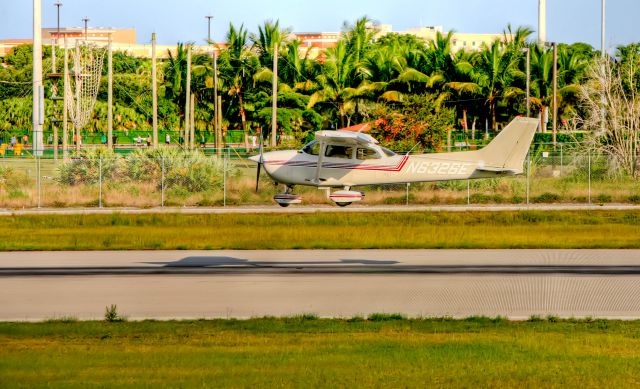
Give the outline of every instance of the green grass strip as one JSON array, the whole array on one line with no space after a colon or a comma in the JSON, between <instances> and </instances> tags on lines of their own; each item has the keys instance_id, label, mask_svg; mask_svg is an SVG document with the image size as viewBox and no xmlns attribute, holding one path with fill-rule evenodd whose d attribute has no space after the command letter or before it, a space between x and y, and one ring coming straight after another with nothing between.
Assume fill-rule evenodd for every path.
<instances>
[{"instance_id":1,"label":"green grass strip","mask_svg":"<svg viewBox=\"0 0 640 389\"><path fill-rule=\"evenodd\" d=\"M640 382L640 322L547 320L524 322L509 322L501 319L475 318L459 321L440 319L395 320L380 315L377 319L326 320L308 316L282 319L270 318L243 321L125 322L117 323L95 322L0 323L0 387L152 387L528 387L637 387Z\"/></svg>"},{"instance_id":2,"label":"green grass strip","mask_svg":"<svg viewBox=\"0 0 640 389\"><path fill-rule=\"evenodd\" d=\"M0 218L0 250L106 250L189 249L348 249L493 248L640 248L640 211L522 211L518 212L464 212L368 213L267 214L210 214L194 215L172 214L130 215L121 214L99 215L45 215L11 216Z\"/></svg>"}]
</instances>

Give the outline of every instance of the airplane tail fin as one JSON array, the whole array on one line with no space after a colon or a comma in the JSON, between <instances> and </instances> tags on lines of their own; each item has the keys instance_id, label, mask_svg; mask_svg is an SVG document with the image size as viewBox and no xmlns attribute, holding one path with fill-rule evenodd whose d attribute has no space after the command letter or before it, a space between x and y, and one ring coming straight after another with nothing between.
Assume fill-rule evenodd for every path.
<instances>
[{"instance_id":1,"label":"airplane tail fin","mask_svg":"<svg viewBox=\"0 0 640 389\"><path fill-rule=\"evenodd\" d=\"M523 164L533 139L535 133L539 125L539 120L535 118L531 118L517 117L508 125L485 147L478 152L481 156L489 170L511 171L517 174L523 173Z\"/></svg>"}]
</instances>

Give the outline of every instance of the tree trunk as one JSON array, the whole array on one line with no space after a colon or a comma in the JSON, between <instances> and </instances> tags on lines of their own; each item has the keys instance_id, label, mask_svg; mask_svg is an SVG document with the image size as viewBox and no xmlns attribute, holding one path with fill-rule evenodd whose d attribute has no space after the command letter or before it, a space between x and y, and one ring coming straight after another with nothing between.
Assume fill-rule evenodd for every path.
<instances>
[{"instance_id":1,"label":"tree trunk","mask_svg":"<svg viewBox=\"0 0 640 389\"><path fill-rule=\"evenodd\" d=\"M490 105L491 116L492 122L492 130L495 132L493 133L497 132L497 126L496 113L495 100L491 100Z\"/></svg>"},{"instance_id":2,"label":"tree trunk","mask_svg":"<svg viewBox=\"0 0 640 389\"><path fill-rule=\"evenodd\" d=\"M467 110L465 107L463 110L463 127L466 133L468 131L467 118Z\"/></svg>"},{"instance_id":3,"label":"tree trunk","mask_svg":"<svg viewBox=\"0 0 640 389\"><path fill-rule=\"evenodd\" d=\"M545 133L547 129L546 126L545 118L547 111L548 108L545 106L541 106L540 117L540 132Z\"/></svg>"},{"instance_id":4,"label":"tree trunk","mask_svg":"<svg viewBox=\"0 0 640 389\"><path fill-rule=\"evenodd\" d=\"M244 146L246 150L248 147L247 137L246 124L246 111L244 107L243 100L242 92L240 91L238 95L239 99L240 111L242 126L244 142Z\"/></svg>"}]
</instances>

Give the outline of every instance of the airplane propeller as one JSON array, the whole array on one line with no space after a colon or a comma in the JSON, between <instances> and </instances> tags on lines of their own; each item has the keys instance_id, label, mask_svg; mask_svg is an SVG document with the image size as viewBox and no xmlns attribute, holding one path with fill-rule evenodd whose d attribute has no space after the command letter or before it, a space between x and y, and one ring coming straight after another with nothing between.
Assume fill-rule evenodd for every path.
<instances>
[{"instance_id":1,"label":"airplane propeller","mask_svg":"<svg viewBox=\"0 0 640 389\"><path fill-rule=\"evenodd\" d=\"M260 154L257 167L256 183L256 187L255 192L258 193L259 187L259 182L262 164L263 164L263 134L261 130L260 132L260 144L259 146L260 150Z\"/></svg>"}]
</instances>

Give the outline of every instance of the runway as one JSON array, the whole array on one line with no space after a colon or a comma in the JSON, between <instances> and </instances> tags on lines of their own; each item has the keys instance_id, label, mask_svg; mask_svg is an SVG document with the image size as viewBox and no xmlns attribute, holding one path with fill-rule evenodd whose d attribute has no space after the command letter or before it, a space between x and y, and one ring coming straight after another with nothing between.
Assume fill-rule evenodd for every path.
<instances>
[{"instance_id":1,"label":"runway","mask_svg":"<svg viewBox=\"0 0 640 389\"><path fill-rule=\"evenodd\" d=\"M572 317L594 317L628 319L640 318L640 250L293 250L289 251L162 251L130 252L33 252L0 253L0 320L40 320L61 317L75 317L81 319L102 319L106 305L117 304L120 312L132 319L243 318L268 315L283 316L311 313L324 317L348 317L379 312L400 313L410 316L438 316L465 317L473 315L504 316L514 319L525 319L533 315Z\"/></svg>"}]
</instances>

